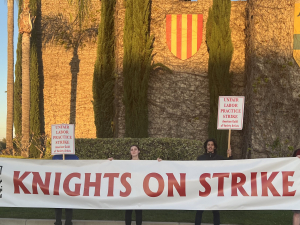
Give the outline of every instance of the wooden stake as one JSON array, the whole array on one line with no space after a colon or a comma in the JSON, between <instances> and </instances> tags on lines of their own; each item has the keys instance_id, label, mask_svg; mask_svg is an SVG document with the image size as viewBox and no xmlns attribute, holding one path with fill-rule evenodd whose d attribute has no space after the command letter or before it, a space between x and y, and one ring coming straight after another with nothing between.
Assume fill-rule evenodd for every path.
<instances>
[{"instance_id":1,"label":"wooden stake","mask_svg":"<svg viewBox=\"0 0 300 225\"><path fill-rule=\"evenodd\" d=\"M231 134L231 129L229 129L228 138L228 150L230 148L230 144ZM227 157L228 159L229 155L227 152Z\"/></svg>"},{"instance_id":2,"label":"wooden stake","mask_svg":"<svg viewBox=\"0 0 300 225\"><path fill-rule=\"evenodd\" d=\"M65 160L65 154L63 154L63 160Z\"/></svg>"}]
</instances>

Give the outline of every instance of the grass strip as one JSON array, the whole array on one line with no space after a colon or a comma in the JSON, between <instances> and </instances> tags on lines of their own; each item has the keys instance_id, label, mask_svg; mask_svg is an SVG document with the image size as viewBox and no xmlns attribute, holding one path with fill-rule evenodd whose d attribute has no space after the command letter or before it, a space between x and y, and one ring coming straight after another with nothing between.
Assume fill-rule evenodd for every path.
<instances>
[{"instance_id":1,"label":"grass strip","mask_svg":"<svg viewBox=\"0 0 300 225\"><path fill-rule=\"evenodd\" d=\"M292 224L292 218L293 212L280 210L276 211L256 211L220 211L221 217L221 223L226 224L255 225L281 225ZM164 222L183 222L194 223L195 215L195 211L179 210L143 210L143 221ZM0 209L0 218L13 218L36 219L55 219L54 213L54 209L34 208L11 208L5 207ZM79 209L75 209L73 213L73 220L111 220L124 221L125 215L125 210L99 210ZM203 213L203 223L213 223L211 210ZM135 215L133 212L133 220L135 220Z\"/></svg>"}]
</instances>

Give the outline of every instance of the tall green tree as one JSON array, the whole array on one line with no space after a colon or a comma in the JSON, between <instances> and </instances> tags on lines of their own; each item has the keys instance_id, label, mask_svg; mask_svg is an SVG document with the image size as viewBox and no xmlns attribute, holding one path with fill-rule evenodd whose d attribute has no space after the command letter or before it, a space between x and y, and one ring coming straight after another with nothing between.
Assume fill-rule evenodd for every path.
<instances>
[{"instance_id":1,"label":"tall green tree","mask_svg":"<svg viewBox=\"0 0 300 225\"><path fill-rule=\"evenodd\" d=\"M96 131L96 136L99 138L108 138L114 136L113 126L114 110L113 102L114 102L115 71L115 49L114 14L115 10L116 0L102 0L101 5L101 21L99 25L98 34L98 41L97 56L94 69L93 86L93 102L94 112Z\"/></svg>"},{"instance_id":2,"label":"tall green tree","mask_svg":"<svg viewBox=\"0 0 300 225\"><path fill-rule=\"evenodd\" d=\"M216 139L219 151L224 155L226 154L228 137L228 131L221 130L217 130L218 101L219 96L227 96L231 94L231 80L230 67L233 51L233 47L231 39L230 19L231 9L231 0L213 0L213 5L210 9L208 19L206 25L206 40L209 53L208 72L209 81L210 103L210 115L208 131L210 137Z\"/></svg>"},{"instance_id":3,"label":"tall green tree","mask_svg":"<svg viewBox=\"0 0 300 225\"><path fill-rule=\"evenodd\" d=\"M14 44L13 40L14 36L14 0L7 0L7 9L8 7L7 22L8 39L7 50L7 102L7 113L6 134L6 145L7 149L13 149L13 122L14 108L13 110L14 104Z\"/></svg>"},{"instance_id":4,"label":"tall green tree","mask_svg":"<svg viewBox=\"0 0 300 225\"><path fill-rule=\"evenodd\" d=\"M124 57L123 61L124 91L124 96L123 100L125 107L125 136L130 137L141 138L148 137L148 99L147 97L149 77L152 69L152 51L153 37L150 36L150 22L151 0L126 0L125 26L124 29Z\"/></svg>"},{"instance_id":5,"label":"tall green tree","mask_svg":"<svg viewBox=\"0 0 300 225\"><path fill-rule=\"evenodd\" d=\"M35 158L39 158L41 153L39 150L41 144L41 131L40 108L40 76L38 68L39 67L38 63L37 44L37 29L36 24L37 20L36 19L31 33L30 48L30 128L31 142L29 152L29 156ZM33 18L41 15L38 14L38 7L40 7L40 0L30 0L30 7Z\"/></svg>"},{"instance_id":6,"label":"tall green tree","mask_svg":"<svg viewBox=\"0 0 300 225\"><path fill-rule=\"evenodd\" d=\"M16 138L18 139L18 142L20 142L22 134L22 34L19 33L18 38L17 48L16 55L15 73L14 92L14 125ZM21 11L22 5L22 0L19 0L19 8L18 12L20 15Z\"/></svg>"},{"instance_id":7,"label":"tall green tree","mask_svg":"<svg viewBox=\"0 0 300 225\"><path fill-rule=\"evenodd\" d=\"M20 139L22 135L22 35L20 34L19 33L18 38L17 50L16 53L17 57L15 67L15 73L14 92L14 122L15 132L16 138Z\"/></svg>"},{"instance_id":8,"label":"tall green tree","mask_svg":"<svg viewBox=\"0 0 300 225\"><path fill-rule=\"evenodd\" d=\"M38 66L38 61L36 44L33 41L31 48L30 74L30 100L31 104L30 109L30 131L31 139L30 152L29 156L35 158L39 158L40 156L39 146L42 144L40 140L41 140L40 133L41 126L40 115L39 100L40 92Z\"/></svg>"}]
</instances>

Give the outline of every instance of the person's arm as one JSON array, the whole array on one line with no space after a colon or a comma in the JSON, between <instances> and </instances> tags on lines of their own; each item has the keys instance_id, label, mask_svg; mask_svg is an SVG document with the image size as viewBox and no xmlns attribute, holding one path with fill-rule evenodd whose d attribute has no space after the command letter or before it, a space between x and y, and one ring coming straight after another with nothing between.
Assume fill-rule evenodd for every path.
<instances>
[{"instance_id":1,"label":"person's arm","mask_svg":"<svg viewBox=\"0 0 300 225\"><path fill-rule=\"evenodd\" d=\"M108 158L109 161L112 161L113 159L113 157Z\"/></svg>"}]
</instances>

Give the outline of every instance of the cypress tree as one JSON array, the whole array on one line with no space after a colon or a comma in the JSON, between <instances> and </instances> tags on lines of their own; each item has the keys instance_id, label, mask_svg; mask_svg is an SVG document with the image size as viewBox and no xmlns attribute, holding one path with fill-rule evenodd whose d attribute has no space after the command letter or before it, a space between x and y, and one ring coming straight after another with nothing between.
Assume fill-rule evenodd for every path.
<instances>
[{"instance_id":1,"label":"cypress tree","mask_svg":"<svg viewBox=\"0 0 300 225\"><path fill-rule=\"evenodd\" d=\"M148 137L148 101L147 97L149 76L152 69L152 49L153 37L150 37L150 20L151 0L126 0L125 26L124 29L124 57L123 61L124 91L124 96L123 100L125 107L125 137L142 138Z\"/></svg>"},{"instance_id":2,"label":"cypress tree","mask_svg":"<svg viewBox=\"0 0 300 225\"><path fill-rule=\"evenodd\" d=\"M208 131L210 138L215 138L218 144L221 154L226 155L228 131L224 130L217 130L218 101L219 96L227 96L231 94L231 76L229 71L233 52L233 47L231 39L230 19L231 7L231 0L213 0L213 5L209 12L209 14L206 26L206 38L209 55L208 71L210 99L210 115Z\"/></svg>"},{"instance_id":3,"label":"cypress tree","mask_svg":"<svg viewBox=\"0 0 300 225\"><path fill-rule=\"evenodd\" d=\"M18 143L21 139L22 131L22 34L19 33L18 38L17 48L16 55L15 74L14 91L14 122L15 134L18 139ZM22 5L22 0L19 0L18 10L18 14L20 14Z\"/></svg>"},{"instance_id":4,"label":"cypress tree","mask_svg":"<svg viewBox=\"0 0 300 225\"><path fill-rule=\"evenodd\" d=\"M114 115L114 109L113 104L114 100L115 72L115 44L114 21L114 16L116 0L102 0L101 9L101 21L99 25L98 32L98 38L97 57L94 68L93 87L93 102L94 112L96 131L96 136L99 138L109 138L114 136L113 127L112 127Z\"/></svg>"},{"instance_id":5,"label":"cypress tree","mask_svg":"<svg viewBox=\"0 0 300 225\"><path fill-rule=\"evenodd\" d=\"M38 67L37 46L37 28L38 27L34 26L31 35L31 39L30 44L31 42L30 53L30 133L32 138L32 142L30 148L30 152L29 150L30 157L39 158L41 152L36 148L41 145L40 138L41 121L40 120L40 99L39 101L40 93L40 79L38 71ZM37 16L37 8L40 0L30 0L30 6L33 16Z\"/></svg>"},{"instance_id":6,"label":"cypress tree","mask_svg":"<svg viewBox=\"0 0 300 225\"><path fill-rule=\"evenodd\" d=\"M39 80L38 65L37 50L35 42L31 42L31 47L30 52L31 50L30 71L30 93L31 91L30 100L31 104L30 109L30 132L32 136L32 142L30 148L30 157L39 158L40 152L37 148L41 144L39 140L40 140L40 127L41 125L40 120L39 99L40 89L39 85L40 81Z\"/></svg>"},{"instance_id":7,"label":"cypress tree","mask_svg":"<svg viewBox=\"0 0 300 225\"><path fill-rule=\"evenodd\" d=\"M19 34L18 37L17 51L16 52L17 57L15 67L15 73L14 92L14 122L15 134L17 138L21 138L22 132L22 34Z\"/></svg>"}]
</instances>

